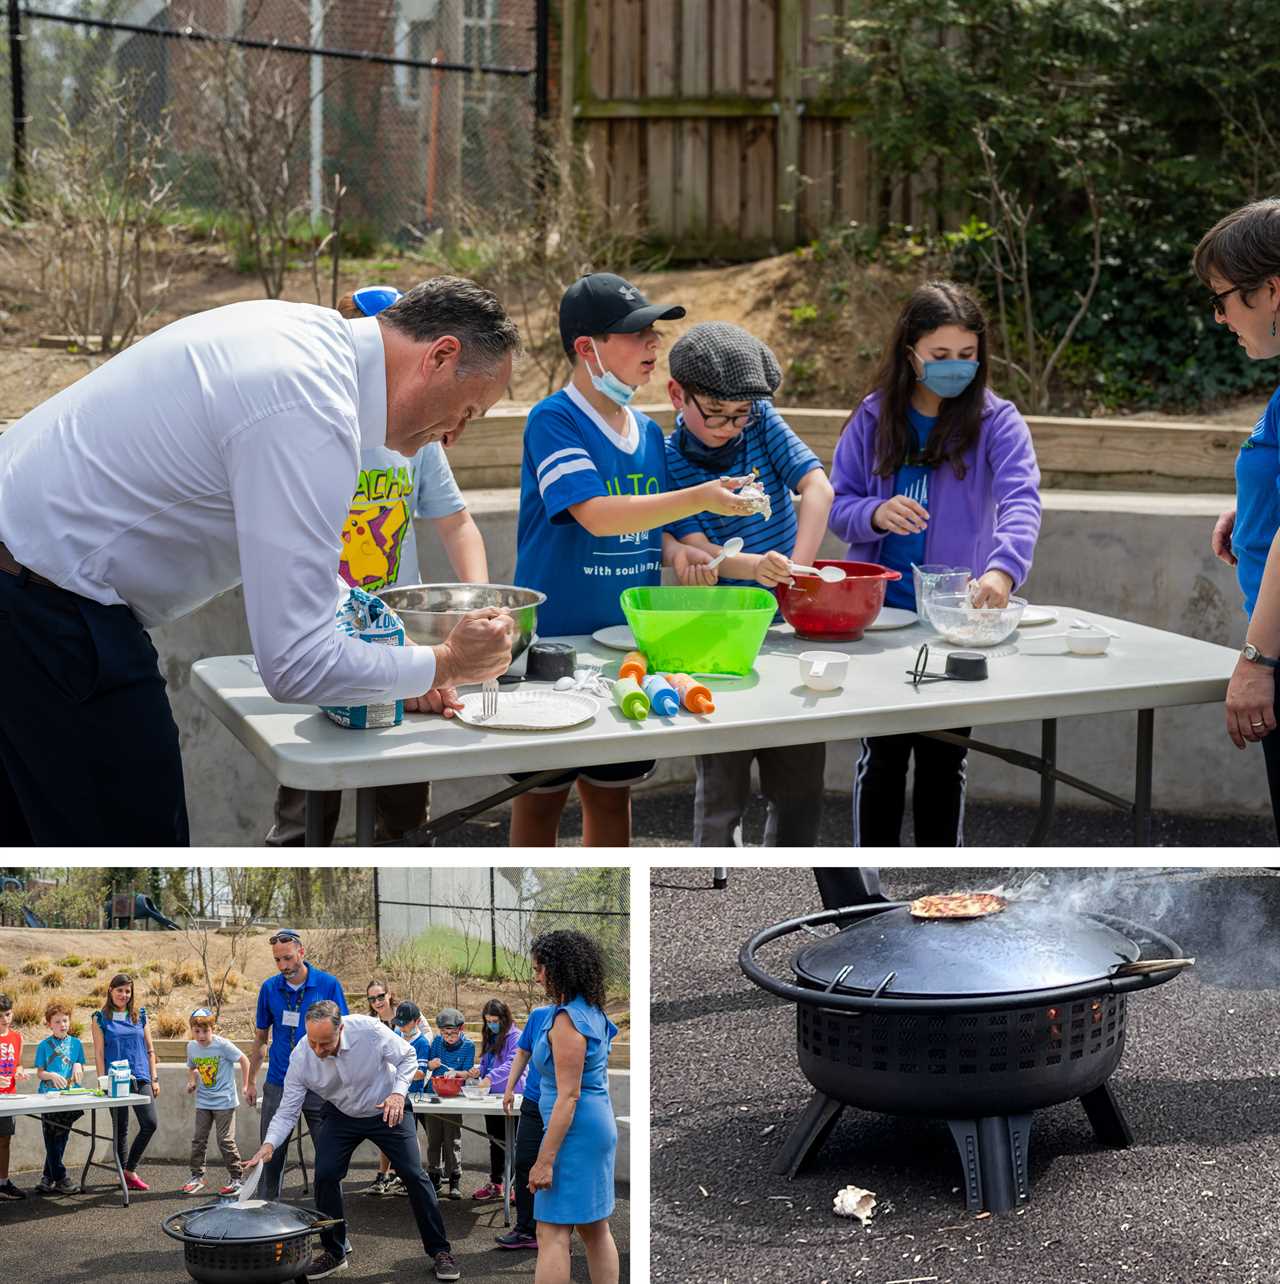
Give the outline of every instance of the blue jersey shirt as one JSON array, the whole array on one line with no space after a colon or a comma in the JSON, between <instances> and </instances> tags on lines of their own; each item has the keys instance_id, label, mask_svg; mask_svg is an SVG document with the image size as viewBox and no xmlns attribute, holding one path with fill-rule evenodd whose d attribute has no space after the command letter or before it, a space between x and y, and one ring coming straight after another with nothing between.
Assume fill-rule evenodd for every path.
<instances>
[{"instance_id":1,"label":"blue jersey shirt","mask_svg":"<svg viewBox=\"0 0 1280 1284\"><path fill-rule=\"evenodd\" d=\"M305 1037L304 1025L306 1012L314 1002L331 999L345 1016L348 1012L343 990L336 977L308 964L307 978L299 991L291 990L282 974L278 973L264 982L259 991L255 1023L257 1030L272 1030L269 1051L267 1083L283 1085L291 1054L298 1041Z\"/></svg>"},{"instance_id":2,"label":"blue jersey shirt","mask_svg":"<svg viewBox=\"0 0 1280 1284\"><path fill-rule=\"evenodd\" d=\"M34 1068L61 1075L67 1080L68 1086L72 1086L73 1067L77 1064L85 1065L86 1061L82 1043L77 1037L69 1034L60 1039L55 1038L52 1034L40 1041L35 1051ZM52 1083L46 1080L40 1080L38 1092L42 1094L59 1091Z\"/></svg>"},{"instance_id":3,"label":"blue jersey shirt","mask_svg":"<svg viewBox=\"0 0 1280 1284\"><path fill-rule=\"evenodd\" d=\"M463 1071L471 1069L475 1063L475 1046L471 1039L463 1034L458 1043L451 1048L446 1045L442 1035L437 1034L430 1043L428 1059L439 1059L443 1064L443 1068L448 1070ZM438 1071L431 1073L429 1082L433 1080Z\"/></svg>"},{"instance_id":4,"label":"blue jersey shirt","mask_svg":"<svg viewBox=\"0 0 1280 1284\"><path fill-rule=\"evenodd\" d=\"M414 1051L421 1068L425 1069L423 1063L431 1058L431 1042L419 1031L412 1039L408 1039L397 1026L394 1030L409 1042ZM431 1076L429 1071L424 1079L411 1081L409 1089L410 1095L421 1095L425 1093L427 1082Z\"/></svg>"},{"instance_id":5,"label":"blue jersey shirt","mask_svg":"<svg viewBox=\"0 0 1280 1284\"><path fill-rule=\"evenodd\" d=\"M743 446L732 467L732 475L741 476L757 469L759 482L769 496L772 512L768 522L759 514L745 516L721 515L705 512L675 522L668 528L678 539L698 532L720 547L730 538L741 537L745 554L777 551L790 558L794 551L798 522L791 496L805 475L822 467L820 459L792 430L769 401L754 402L752 416L742 433ZM677 430L666 442L668 479L673 490L685 489L717 478L724 474L707 468L682 454L679 444L684 419L677 419ZM725 578L718 581L725 585L746 585L758 587L755 582Z\"/></svg>"},{"instance_id":6,"label":"blue jersey shirt","mask_svg":"<svg viewBox=\"0 0 1280 1284\"><path fill-rule=\"evenodd\" d=\"M625 621L618 598L626 587L659 585L661 579L662 529L643 530L618 536L595 537L574 519L568 508L593 497L655 494L668 490L662 429L650 418L627 411L629 430L626 440L613 431L572 384L532 407L524 432L515 583L546 593L547 601L538 608L537 629L541 636L584 634Z\"/></svg>"},{"instance_id":7,"label":"blue jersey shirt","mask_svg":"<svg viewBox=\"0 0 1280 1284\"><path fill-rule=\"evenodd\" d=\"M926 530L909 535L889 534L883 540L880 557L881 564L902 574L901 580L887 582L885 602L886 606L916 610L912 563L921 564L925 559ZM907 462L895 474L894 496L901 495L913 499L928 511L931 468ZM914 456L922 452L937 421L937 416L925 416L913 407L908 407L907 416L915 441Z\"/></svg>"},{"instance_id":8,"label":"blue jersey shirt","mask_svg":"<svg viewBox=\"0 0 1280 1284\"><path fill-rule=\"evenodd\" d=\"M517 1050L526 1052L529 1056L525 1084L522 1096L524 1100L539 1103L541 1077L532 1060L533 1050L539 1036L556 1010L556 1005L548 1005L531 1010L517 1045Z\"/></svg>"},{"instance_id":9,"label":"blue jersey shirt","mask_svg":"<svg viewBox=\"0 0 1280 1284\"><path fill-rule=\"evenodd\" d=\"M1255 606L1267 557L1280 524L1280 454L1278 448L1280 421L1280 392L1279 388L1271 399L1249 438L1243 444L1236 460L1236 516L1230 544L1237 560L1237 579L1244 596L1244 609L1250 617Z\"/></svg>"}]
</instances>

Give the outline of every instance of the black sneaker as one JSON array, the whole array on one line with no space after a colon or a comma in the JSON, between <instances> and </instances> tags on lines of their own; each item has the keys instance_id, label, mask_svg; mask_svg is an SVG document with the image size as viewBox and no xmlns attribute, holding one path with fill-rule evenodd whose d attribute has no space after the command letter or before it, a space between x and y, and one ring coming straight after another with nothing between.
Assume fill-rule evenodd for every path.
<instances>
[{"instance_id":1,"label":"black sneaker","mask_svg":"<svg viewBox=\"0 0 1280 1284\"><path fill-rule=\"evenodd\" d=\"M442 1252L435 1255L434 1260L434 1272L437 1279L444 1281L453 1281L460 1279L460 1270L456 1261L452 1254L448 1252Z\"/></svg>"},{"instance_id":2,"label":"black sneaker","mask_svg":"<svg viewBox=\"0 0 1280 1284\"><path fill-rule=\"evenodd\" d=\"M495 1241L500 1248L511 1250L537 1250L538 1242L535 1236L525 1234L516 1228L502 1235L495 1236Z\"/></svg>"},{"instance_id":3,"label":"black sneaker","mask_svg":"<svg viewBox=\"0 0 1280 1284\"><path fill-rule=\"evenodd\" d=\"M305 1279L310 1280L324 1278L338 1272L348 1269L348 1264L345 1256L340 1258L326 1250L313 1257L311 1263L306 1272Z\"/></svg>"},{"instance_id":4,"label":"black sneaker","mask_svg":"<svg viewBox=\"0 0 1280 1284\"><path fill-rule=\"evenodd\" d=\"M16 1187L11 1180L7 1180L0 1184L0 1201L16 1201L25 1200L27 1197L26 1193Z\"/></svg>"},{"instance_id":5,"label":"black sneaker","mask_svg":"<svg viewBox=\"0 0 1280 1284\"><path fill-rule=\"evenodd\" d=\"M55 1194L57 1190L55 1183L49 1182L43 1179L33 1188L35 1194L43 1196Z\"/></svg>"},{"instance_id":6,"label":"black sneaker","mask_svg":"<svg viewBox=\"0 0 1280 1284\"><path fill-rule=\"evenodd\" d=\"M460 1174L450 1176L448 1183L448 1188L447 1197L451 1200L462 1200L462 1195L460 1185Z\"/></svg>"},{"instance_id":7,"label":"black sneaker","mask_svg":"<svg viewBox=\"0 0 1280 1284\"><path fill-rule=\"evenodd\" d=\"M387 1189L386 1194L393 1196L407 1197L408 1191L400 1177L393 1175Z\"/></svg>"},{"instance_id":8,"label":"black sneaker","mask_svg":"<svg viewBox=\"0 0 1280 1284\"><path fill-rule=\"evenodd\" d=\"M68 1177L54 1183L54 1188L58 1194L75 1194L80 1193L80 1185Z\"/></svg>"},{"instance_id":9,"label":"black sneaker","mask_svg":"<svg viewBox=\"0 0 1280 1284\"><path fill-rule=\"evenodd\" d=\"M381 1196L388 1193L387 1188L391 1179L390 1173L379 1173L375 1178L372 1184L364 1189L363 1193L375 1196Z\"/></svg>"},{"instance_id":10,"label":"black sneaker","mask_svg":"<svg viewBox=\"0 0 1280 1284\"><path fill-rule=\"evenodd\" d=\"M442 1173L436 1171L432 1171L427 1174L438 1197L441 1192L443 1184L443 1178Z\"/></svg>"}]
</instances>

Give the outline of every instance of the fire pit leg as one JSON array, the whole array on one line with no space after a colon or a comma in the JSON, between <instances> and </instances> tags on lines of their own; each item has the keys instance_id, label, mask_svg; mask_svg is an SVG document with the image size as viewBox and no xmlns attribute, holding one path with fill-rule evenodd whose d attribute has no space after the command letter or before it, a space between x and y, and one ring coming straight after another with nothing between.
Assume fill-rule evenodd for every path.
<instances>
[{"instance_id":1,"label":"fire pit leg","mask_svg":"<svg viewBox=\"0 0 1280 1284\"><path fill-rule=\"evenodd\" d=\"M1013 1116L995 1116L972 1120L949 1120L948 1124L960 1154L965 1178L966 1205L969 1211L1005 1212L1010 1210L1029 1199L1029 1185L1027 1163L1032 1114Z\"/></svg>"},{"instance_id":2,"label":"fire pit leg","mask_svg":"<svg viewBox=\"0 0 1280 1284\"><path fill-rule=\"evenodd\" d=\"M1122 1109L1109 1083L1105 1082L1080 1098L1098 1140L1103 1145L1115 1148L1126 1148L1133 1144L1133 1134Z\"/></svg>"},{"instance_id":3,"label":"fire pit leg","mask_svg":"<svg viewBox=\"0 0 1280 1284\"><path fill-rule=\"evenodd\" d=\"M836 1123L844 1104L816 1090L801 1117L787 1138L779 1155L770 1169L774 1174L793 1179L804 1164L823 1144Z\"/></svg>"}]
</instances>

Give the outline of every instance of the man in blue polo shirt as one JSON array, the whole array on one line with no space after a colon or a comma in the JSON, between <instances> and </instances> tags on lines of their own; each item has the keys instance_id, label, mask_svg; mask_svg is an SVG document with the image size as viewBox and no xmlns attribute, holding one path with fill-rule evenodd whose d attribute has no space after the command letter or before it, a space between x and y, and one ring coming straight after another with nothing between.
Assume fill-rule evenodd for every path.
<instances>
[{"instance_id":1,"label":"man in blue polo shirt","mask_svg":"<svg viewBox=\"0 0 1280 1284\"><path fill-rule=\"evenodd\" d=\"M337 978L305 962L305 947L298 932L283 928L268 939L279 974L263 983L259 991L255 1024L255 1044L251 1054L246 1099L253 1106L257 1097L257 1075L269 1043L268 1073L261 1094L260 1140L264 1140L281 1100L289 1060L296 1043L305 1036L303 1016L311 1005L321 1000L333 1000L344 1015L348 1012L342 987ZM258 1197L269 1200L278 1199L288 1145L284 1145L265 1164ZM321 1124L324 1102L315 1092L308 1092L302 1108L315 1144Z\"/></svg>"}]
</instances>

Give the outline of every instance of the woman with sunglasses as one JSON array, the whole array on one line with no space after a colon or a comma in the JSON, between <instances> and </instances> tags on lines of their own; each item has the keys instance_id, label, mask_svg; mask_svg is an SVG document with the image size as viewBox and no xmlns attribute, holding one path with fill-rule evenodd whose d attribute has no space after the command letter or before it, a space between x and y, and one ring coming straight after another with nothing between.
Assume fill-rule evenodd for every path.
<instances>
[{"instance_id":1,"label":"woman with sunglasses","mask_svg":"<svg viewBox=\"0 0 1280 1284\"><path fill-rule=\"evenodd\" d=\"M903 306L869 393L844 427L835 451L832 474L835 496L829 528L849 543L848 560L880 563L902 574L885 592L888 607L914 608L912 564L938 563L967 568L977 581L970 585L975 605L1002 608L1029 573L1040 524L1039 472L1028 426L1016 407L988 389L988 326L978 301L954 283L934 280L918 287ZM899 846L908 766L914 757L913 814L916 846L962 846L967 751L920 734L864 737L855 773L853 793L854 845Z\"/></svg>"},{"instance_id":2,"label":"woman with sunglasses","mask_svg":"<svg viewBox=\"0 0 1280 1284\"><path fill-rule=\"evenodd\" d=\"M126 1184L131 1190L146 1191L150 1187L138 1175L136 1169L157 1127L157 1116L154 1101L159 1095L156 1055L145 1009L135 1006L133 979L124 973L111 977L103 1007L93 1014L92 1037L98 1077L107 1074L109 1065L116 1060L128 1061L131 1077L130 1091L151 1098L147 1104L133 1106L139 1130L126 1156L128 1113L120 1110L115 1137L115 1146Z\"/></svg>"},{"instance_id":3,"label":"woman with sunglasses","mask_svg":"<svg viewBox=\"0 0 1280 1284\"><path fill-rule=\"evenodd\" d=\"M1280 834L1280 737L1276 737L1277 717L1276 669L1280 667L1280 551L1276 547L1280 525L1280 391L1276 390L1250 436L1243 444L1236 460L1236 506L1219 516L1211 536L1211 549L1220 560L1235 568L1248 621L1245 643L1229 683L1226 700L1227 733L1239 750L1254 742L1262 745L1273 812ZM1246 205L1225 216L1204 235L1194 252L1193 270L1210 292L1215 322L1227 326L1251 360L1269 360L1280 356L1280 199L1269 198Z\"/></svg>"}]
</instances>

